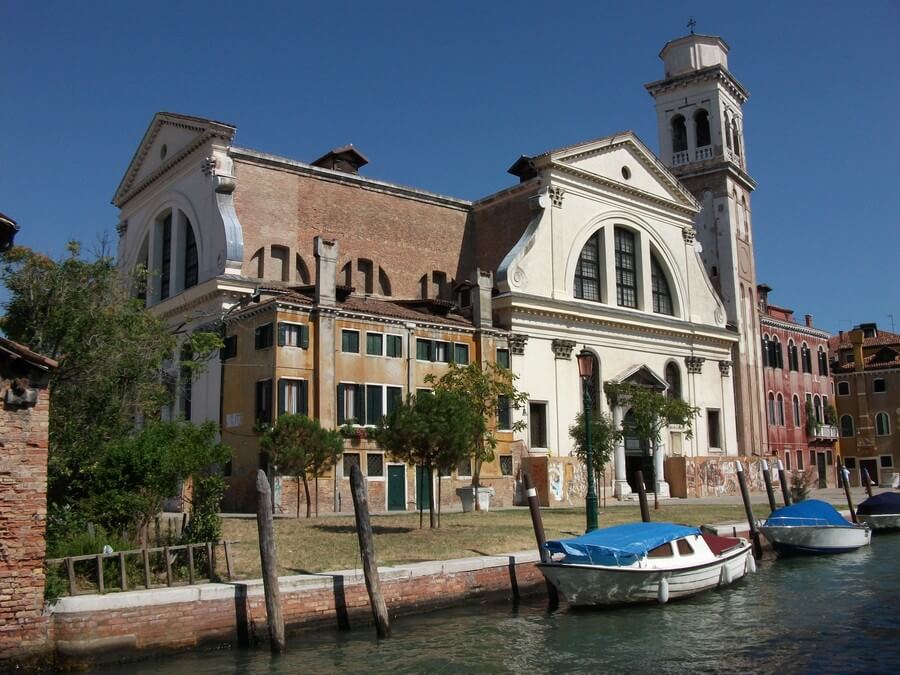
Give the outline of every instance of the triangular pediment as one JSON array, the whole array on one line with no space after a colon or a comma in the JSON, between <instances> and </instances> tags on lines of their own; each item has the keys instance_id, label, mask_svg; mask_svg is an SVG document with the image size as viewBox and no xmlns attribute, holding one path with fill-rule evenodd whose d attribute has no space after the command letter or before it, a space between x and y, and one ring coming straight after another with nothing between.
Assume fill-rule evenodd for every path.
<instances>
[{"instance_id":1,"label":"triangular pediment","mask_svg":"<svg viewBox=\"0 0 900 675\"><path fill-rule=\"evenodd\" d=\"M625 383L648 387L662 391L668 389L668 383L647 366L642 364L638 364L627 369L609 381L612 383L619 384Z\"/></svg>"},{"instance_id":2,"label":"triangular pediment","mask_svg":"<svg viewBox=\"0 0 900 675\"><path fill-rule=\"evenodd\" d=\"M229 143L233 140L235 126L208 119L173 113L160 112L155 115L133 157L112 200L113 204L120 207L132 196L138 192L150 182L177 164L191 152L211 138L218 137Z\"/></svg>"},{"instance_id":3,"label":"triangular pediment","mask_svg":"<svg viewBox=\"0 0 900 675\"><path fill-rule=\"evenodd\" d=\"M700 204L680 182L632 132L625 132L552 151L544 156L554 168L576 174L588 180L595 180L607 187L651 199L670 203L684 209L699 210Z\"/></svg>"}]
</instances>

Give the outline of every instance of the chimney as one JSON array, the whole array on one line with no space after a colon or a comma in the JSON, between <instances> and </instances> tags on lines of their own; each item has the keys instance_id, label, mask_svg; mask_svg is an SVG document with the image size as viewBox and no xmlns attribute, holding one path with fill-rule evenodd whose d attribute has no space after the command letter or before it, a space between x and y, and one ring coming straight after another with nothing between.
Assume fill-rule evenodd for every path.
<instances>
[{"instance_id":1,"label":"chimney","mask_svg":"<svg viewBox=\"0 0 900 675\"><path fill-rule=\"evenodd\" d=\"M325 306L334 306L336 299L336 268L339 250L338 241L325 239L317 235L314 239L314 253L316 260L316 275L315 300L318 305Z\"/></svg>"},{"instance_id":2,"label":"chimney","mask_svg":"<svg viewBox=\"0 0 900 675\"><path fill-rule=\"evenodd\" d=\"M474 325L478 328L487 328L492 327L492 305L493 275L490 271L486 271L476 268L475 273L475 278L477 286L477 293L473 298L473 309L472 316Z\"/></svg>"},{"instance_id":3,"label":"chimney","mask_svg":"<svg viewBox=\"0 0 900 675\"><path fill-rule=\"evenodd\" d=\"M806 327L813 327L813 316L810 314L806 314L805 317L805 323Z\"/></svg>"},{"instance_id":4,"label":"chimney","mask_svg":"<svg viewBox=\"0 0 900 675\"><path fill-rule=\"evenodd\" d=\"M863 330L855 329L849 332L849 338L852 345L854 357L854 369L859 372L864 371L864 355L863 350L864 334Z\"/></svg>"}]
</instances>

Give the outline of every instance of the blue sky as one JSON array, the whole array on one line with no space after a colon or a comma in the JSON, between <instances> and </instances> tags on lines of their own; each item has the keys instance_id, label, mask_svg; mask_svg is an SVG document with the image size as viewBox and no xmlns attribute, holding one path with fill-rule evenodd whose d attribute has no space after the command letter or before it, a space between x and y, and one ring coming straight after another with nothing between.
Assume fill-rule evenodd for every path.
<instances>
[{"instance_id":1,"label":"blue sky","mask_svg":"<svg viewBox=\"0 0 900 675\"><path fill-rule=\"evenodd\" d=\"M720 2L349 2L310 3L222 2L0 2L3 57L0 61L0 209L21 223L18 243L59 255L70 238L92 243L101 232L113 233L118 214L109 201L153 114L160 109L210 117L237 125L236 144L307 161L338 145L353 142L372 160L364 175L464 198L477 198L512 183L505 170L518 156L632 128L652 148L658 148L653 102L642 84L663 77L658 52L667 40L685 34L688 17L697 19L697 32L721 35L731 45L730 69L751 93L744 120L749 169L759 186L752 199L758 280L775 288L770 301L814 315L816 325L832 331L871 320L890 330L890 313L900 328L900 123L900 40L900 2L763 2L734 4Z\"/></svg>"}]
</instances>

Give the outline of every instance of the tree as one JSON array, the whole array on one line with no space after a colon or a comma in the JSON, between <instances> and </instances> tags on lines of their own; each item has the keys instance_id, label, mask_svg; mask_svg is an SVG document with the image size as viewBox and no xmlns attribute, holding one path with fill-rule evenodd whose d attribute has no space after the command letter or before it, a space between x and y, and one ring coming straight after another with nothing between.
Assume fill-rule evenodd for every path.
<instances>
[{"instance_id":1,"label":"tree","mask_svg":"<svg viewBox=\"0 0 900 675\"><path fill-rule=\"evenodd\" d=\"M162 377L182 341L191 357L180 364L190 378L203 367L209 354L222 344L213 332L180 336L144 306L144 301L134 297L133 289L146 283L146 273L139 270L135 275L123 275L116 267L114 259L102 251L91 260L82 259L79 244L70 242L67 255L58 261L26 248L16 247L1 256L0 278L10 292L0 324L8 336L58 361L59 367L51 373L52 406L50 410L48 488L50 503L74 505L89 497L98 489L95 480L103 445L129 441L137 419L158 419L160 408L173 400L173 377Z\"/></svg>"},{"instance_id":2,"label":"tree","mask_svg":"<svg viewBox=\"0 0 900 675\"><path fill-rule=\"evenodd\" d=\"M134 434L107 442L98 454L91 484L91 494L84 498L82 506L91 520L113 531L130 531L134 534L143 533L154 516L161 511L165 500L178 492L181 482L192 476L198 477L201 493L206 487L201 473L212 465L224 463L230 455L228 448L216 440L218 429L213 422L196 425L184 422L150 422Z\"/></svg>"},{"instance_id":3,"label":"tree","mask_svg":"<svg viewBox=\"0 0 900 675\"><path fill-rule=\"evenodd\" d=\"M451 364L448 371L439 378L430 373L424 380L433 385L436 392L442 391L457 392L463 396L486 423L483 429L474 435L472 444L475 463L471 484L476 488L480 486L480 475L482 464L486 461L494 461L494 451L497 447L496 424L498 409L501 401L515 411L521 408L528 402L528 394L518 390L515 385L516 376L510 370L489 362L482 364L473 362L465 366ZM524 421L520 420L512 423L512 431L522 431L526 426ZM479 504L476 498L476 509Z\"/></svg>"},{"instance_id":4,"label":"tree","mask_svg":"<svg viewBox=\"0 0 900 675\"><path fill-rule=\"evenodd\" d=\"M339 432L322 428L318 421L301 414L287 414L279 417L274 426L265 432L261 440L261 448L267 452L282 474L294 476L297 484L297 517L300 517L300 485L302 481L306 497L306 516L311 518L311 499L307 476L312 475L315 481L316 516L318 517L318 480L328 469L332 467L343 450L343 440Z\"/></svg>"},{"instance_id":5,"label":"tree","mask_svg":"<svg viewBox=\"0 0 900 675\"><path fill-rule=\"evenodd\" d=\"M622 431L615 428L615 424L610 416L597 410L591 414L590 422L591 432L591 457L595 476L599 477L604 471L615 448L616 442L622 438ZM587 465L587 456L584 413L579 411L574 423L569 429L569 434L574 442L574 453L586 467Z\"/></svg>"},{"instance_id":6,"label":"tree","mask_svg":"<svg viewBox=\"0 0 900 675\"><path fill-rule=\"evenodd\" d=\"M433 393L419 394L402 404L384 418L375 433L376 440L392 457L421 468L426 480L431 484L434 468L453 466L472 453L473 444L476 438L484 435L485 425L484 418L464 395L459 392L435 389ZM429 490L430 527L435 528L434 495ZM423 520L423 505L420 500L420 528Z\"/></svg>"},{"instance_id":7,"label":"tree","mask_svg":"<svg viewBox=\"0 0 900 675\"><path fill-rule=\"evenodd\" d=\"M669 426L681 426L685 428L685 438L689 439L693 437L693 417L699 413L699 408L691 406L681 399L670 397L659 391L647 386L628 383L608 383L603 387L612 405L625 404L629 405L633 414L634 424L633 432L641 439L648 442L654 447L660 442L663 430Z\"/></svg>"}]
</instances>

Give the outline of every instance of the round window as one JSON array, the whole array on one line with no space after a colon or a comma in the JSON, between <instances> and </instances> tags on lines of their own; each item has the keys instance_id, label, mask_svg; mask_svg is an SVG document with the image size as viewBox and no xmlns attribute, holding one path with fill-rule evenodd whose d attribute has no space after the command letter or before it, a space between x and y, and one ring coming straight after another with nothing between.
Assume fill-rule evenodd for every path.
<instances>
[{"instance_id":1,"label":"round window","mask_svg":"<svg viewBox=\"0 0 900 675\"><path fill-rule=\"evenodd\" d=\"M167 145L163 144L160 149L160 160L165 159L165 158L167 154Z\"/></svg>"},{"instance_id":2,"label":"round window","mask_svg":"<svg viewBox=\"0 0 900 675\"><path fill-rule=\"evenodd\" d=\"M630 170L627 166L623 166L621 170L622 175L624 179L628 180L631 176L631 172Z\"/></svg>"}]
</instances>

